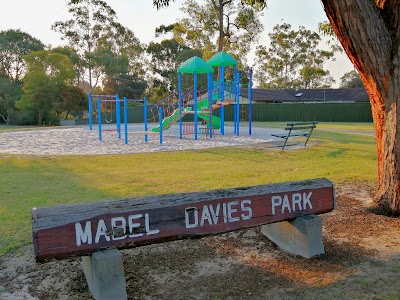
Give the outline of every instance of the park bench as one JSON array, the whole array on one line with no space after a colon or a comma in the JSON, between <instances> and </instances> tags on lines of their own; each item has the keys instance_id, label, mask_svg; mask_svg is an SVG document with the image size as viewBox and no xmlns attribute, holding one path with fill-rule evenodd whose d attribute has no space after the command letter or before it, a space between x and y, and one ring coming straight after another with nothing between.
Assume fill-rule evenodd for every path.
<instances>
[{"instance_id":1,"label":"park bench","mask_svg":"<svg viewBox=\"0 0 400 300\"><path fill-rule=\"evenodd\" d=\"M334 184L325 178L316 179L239 188L133 198L119 200L60 205L49 207L32 208L32 226L35 257L38 262L45 262L52 259L60 259L76 256L83 256L81 264L90 290L95 299L127 299L125 279L121 253L117 250L180 239L217 234L262 225L261 232L285 251L308 258L325 253L322 241L322 218L317 215L332 211L335 206Z\"/></svg>"},{"instance_id":2,"label":"park bench","mask_svg":"<svg viewBox=\"0 0 400 300\"><path fill-rule=\"evenodd\" d=\"M316 128L316 124L318 124L318 121L312 121L308 122L288 122L285 127L286 133L278 134L272 134L272 137L273 136L285 139L282 149L283 151L287 143L288 139L291 137L307 137L306 142L305 140L304 146L306 146L309 139L312 133L314 128Z\"/></svg>"}]
</instances>

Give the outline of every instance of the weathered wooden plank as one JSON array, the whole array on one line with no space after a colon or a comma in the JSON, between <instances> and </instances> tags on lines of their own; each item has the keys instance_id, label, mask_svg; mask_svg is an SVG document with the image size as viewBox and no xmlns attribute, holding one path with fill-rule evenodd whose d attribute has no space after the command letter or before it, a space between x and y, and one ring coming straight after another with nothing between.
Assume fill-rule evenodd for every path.
<instances>
[{"instance_id":1,"label":"weathered wooden plank","mask_svg":"<svg viewBox=\"0 0 400 300\"><path fill-rule=\"evenodd\" d=\"M171 240L215 234L275 222L292 219L302 215L327 213L332 210L335 204L334 186L328 179L315 179L310 180L232 189L227 189L193 193L164 195L117 200L34 208L32 212L33 237L36 260L43 261L54 258L58 259L78 255L86 255L107 248L123 248L132 247Z\"/></svg>"}]
</instances>

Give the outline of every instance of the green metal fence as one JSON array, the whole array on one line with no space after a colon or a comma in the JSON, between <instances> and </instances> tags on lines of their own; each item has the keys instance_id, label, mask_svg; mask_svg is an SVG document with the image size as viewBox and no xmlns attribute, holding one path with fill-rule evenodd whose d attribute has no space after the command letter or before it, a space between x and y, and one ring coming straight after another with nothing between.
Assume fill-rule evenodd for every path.
<instances>
[{"instance_id":1,"label":"green metal fence","mask_svg":"<svg viewBox=\"0 0 400 300\"><path fill-rule=\"evenodd\" d=\"M322 122L372 122L371 106L368 101L363 103L290 103L268 104L253 104L253 121L263 122L274 121L307 121L314 120ZM128 108L128 123L143 123L143 106L140 105ZM233 105L225 106L225 121L233 121ZM193 115L186 115L183 121L192 121ZM248 111L248 104L241 104L241 110ZM79 124L87 124L87 120L80 120ZM215 110L214 115L219 116L219 110ZM115 122L115 113L112 118L114 124ZM121 116L124 114L121 110Z\"/></svg>"}]
</instances>

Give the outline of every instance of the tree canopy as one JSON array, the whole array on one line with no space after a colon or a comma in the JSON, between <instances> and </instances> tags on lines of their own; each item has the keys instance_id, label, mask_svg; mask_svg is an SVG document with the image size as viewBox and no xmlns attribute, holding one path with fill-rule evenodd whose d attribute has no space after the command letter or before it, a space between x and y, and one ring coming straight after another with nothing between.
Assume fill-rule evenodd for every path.
<instances>
[{"instance_id":1,"label":"tree canopy","mask_svg":"<svg viewBox=\"0 0 400 300\"><path fill-rule=\"evenodd\" d=\"M329 87L333 83L333 79L323 65L325 62L333 57L334 52L319 49L319 44L321 41L319 34L301 26L298 30L293 30L290 24L283 23L274 26L273 30L269 35L271 41L269 48L263 46L259 46L256 53L259 65L256 76L259 82L261 87L273 89L301 88L305 89L310 88L324 88Z\"/></svg>"},{"instance_id":2,"label":"tree canopy","mask_svg":"<svg viewBox=\"0 0 400 300\"><path fill-rule=\"evenodd\" d=\"M43 50L44 46L42 42L28 34L19 30L9 29L11 30L1 31L0 34L0 73L7 77L11 80L15 82L20 80L24 75L26 71L26 65L23 56L33 51Z\"/></svg>"}]
</instances>

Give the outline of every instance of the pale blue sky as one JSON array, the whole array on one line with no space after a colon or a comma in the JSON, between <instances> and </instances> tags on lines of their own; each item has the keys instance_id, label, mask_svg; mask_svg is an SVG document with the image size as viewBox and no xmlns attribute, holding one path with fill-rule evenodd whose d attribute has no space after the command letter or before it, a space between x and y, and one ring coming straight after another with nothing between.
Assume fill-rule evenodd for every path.
<instances>
[{"instance_id":1,"label":"pale blue sky","mask_svg":"<svg viewBox=\"0 0 400 300\"><path fill-rule=\"evenodd\" d=\"M70 17L67 11L66 0L41 0L37 1L25 0L2 1L0 13L0 30L13 29L20 29L39 39L45 44L56 46L64 44L59 33L52 31L50 27L56 21L69 19ZM116 12L120 23L134 31L135 35L145 44L155 39L154 34L154 29L162 24L167 25L184 15L179 9L184 0L178 0L168 8L157 11L152 5L152 0L105 0ZM261 44L268 45L268 34L276 24L284 22L291 24L294 29L301 25L312 30L317 30L318 23L327 19L320 0L268 0L268 7L263 13L262 19L265 29L260 40ZM339 83L339 79L344 73L353 69L351 63L345 55L337 55L336 61L328 63L327 67L337 82L335 86ZM247 58L249 65L253 65L254 54L250 53Z\"/></svg>"}]
</instances>

